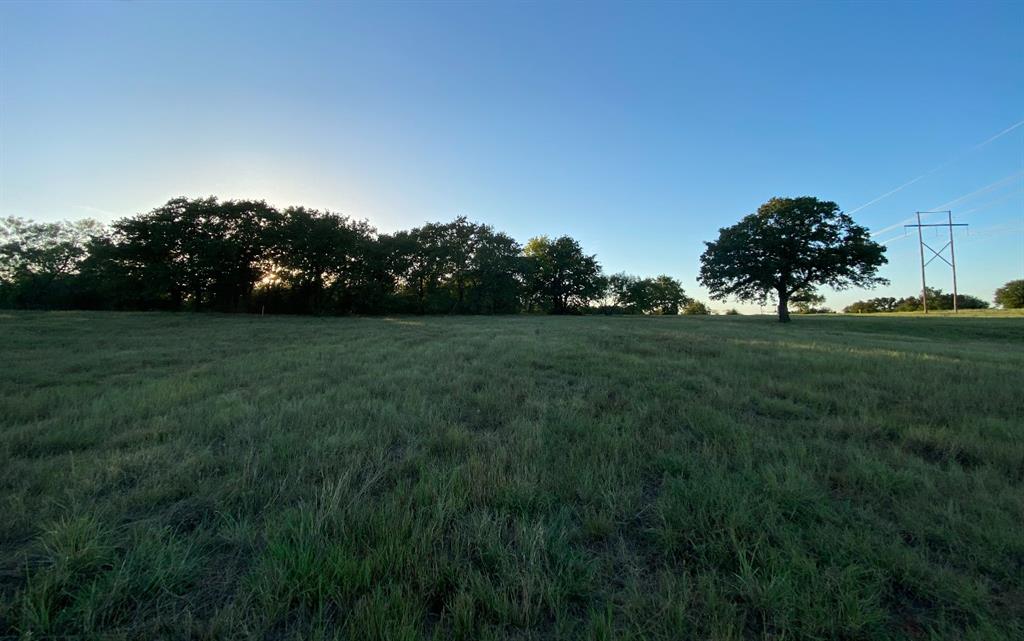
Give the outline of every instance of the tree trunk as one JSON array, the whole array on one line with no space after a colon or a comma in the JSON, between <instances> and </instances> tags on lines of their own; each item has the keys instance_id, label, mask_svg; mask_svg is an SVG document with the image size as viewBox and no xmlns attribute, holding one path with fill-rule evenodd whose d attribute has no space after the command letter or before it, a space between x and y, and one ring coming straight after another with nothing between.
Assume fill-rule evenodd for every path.
<instances>
[{"instance_id":1,"label":"tree trunk","mask_svg":"<svg viewBox=\"0 0 1024 641\"><path fill-rule=\"evenodd\" d=\"M789 298L788 295L781 295L780 293L778 300L778 312L779 322L785 323L790 321L790 316L788 308L788 302Z\"/></svg>"}]
</instances>

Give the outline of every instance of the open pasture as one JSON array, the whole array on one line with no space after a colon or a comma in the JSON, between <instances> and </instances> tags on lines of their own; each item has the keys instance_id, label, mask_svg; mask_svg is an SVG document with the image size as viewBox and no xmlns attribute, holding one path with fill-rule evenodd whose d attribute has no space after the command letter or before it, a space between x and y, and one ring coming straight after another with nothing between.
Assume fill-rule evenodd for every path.
<instances>
[{"instance_id":1,"label":"open pasture","mask_svg":"<svg viewBox=\"0 0 1024 641\"><path fill-rule=\"evenodd\" d=\"M68 634L76 638L625 639L1024 639L1024 318L796 317L788 327L760 317L542 317L318 318L70 312L0 314L0 633L29 639Z\"/></svg>"}]
</instances>

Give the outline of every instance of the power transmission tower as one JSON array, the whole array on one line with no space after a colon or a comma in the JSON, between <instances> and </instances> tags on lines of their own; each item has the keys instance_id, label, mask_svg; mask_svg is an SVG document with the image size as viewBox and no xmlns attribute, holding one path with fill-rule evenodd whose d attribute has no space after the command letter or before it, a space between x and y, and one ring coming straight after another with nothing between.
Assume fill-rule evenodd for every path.
<instances>
[{"instance_id":1,"label":"power transmission tower","mask_svg":"<svg viewBox=\"0 0 1024 641\"><path fill-rule=\"evenodd\" d=\"M957 279L953 227L968 227L965 223L953 224L951 210L938 210L936 211L916 211L917 223L904 225L905 228L917 228L918 233L921 262L922 296L923 313L928 314L925 269L935 258L939 258L952 268L953 286L953 312L958 313L958 298ZM949 241L937 251L924 241L922 231L923 227L947 227L949 234ZM921 224L921 214L933 214L936 213L947 213L947 223ZM924 251L926 247L933 254L926 263ZM949 259L945 258L944 251L949 248Z\"/></svg>"}]
</instances>

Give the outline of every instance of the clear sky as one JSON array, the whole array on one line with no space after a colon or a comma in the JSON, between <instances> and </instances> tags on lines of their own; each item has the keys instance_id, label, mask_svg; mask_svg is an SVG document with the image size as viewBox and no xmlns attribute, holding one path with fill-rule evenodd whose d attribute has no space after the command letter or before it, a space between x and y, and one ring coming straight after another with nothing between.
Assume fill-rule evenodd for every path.
<instances>
[{"instance_id":1,"label":"clear sky","mask_svg":"<svg viewBox=\"0 0 1024 641\"><path fill-rule=\"evenodd\" d=\"M528 4L69 3L0 3L0 213L44 220L91 217L104 221L148 210L177 195L262 198L276 205L307 205L368 219L385 232L464 214L525 240L536 234L571 234L598 256L606 271L679 277L689 293L706 296L695 282L703 242L772 196L812 195L835 201L874 231L900 223L915 211L952 203L956 219L972 226L957 238L961 291L991 299L993 289L1010 278L1024 278L1024 125L977 146L1024 120L1024 3ZM890 242L887 289L828 294L832 307L866 296L913 294L919 286L917 245L898 228L878 236ZM948 291L950 277L935 261L929 268L929 280ZM866 207L861 206L926 173L924 178Z\"/></svg>"}]
</instances>

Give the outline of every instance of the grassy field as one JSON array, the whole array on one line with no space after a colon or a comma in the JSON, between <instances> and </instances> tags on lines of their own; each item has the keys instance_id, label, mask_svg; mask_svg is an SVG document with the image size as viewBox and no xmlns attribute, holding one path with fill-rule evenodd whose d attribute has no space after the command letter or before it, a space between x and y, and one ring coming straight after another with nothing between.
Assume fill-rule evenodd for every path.
<instances>
[{"instance_id":1,"label":"grassy field","mask_svg":"<svg viewBox=\"0 0 1024 641\"><path fill-rule=\"evenodd\" d=\"M955 313L950 310L933 310L926 314L922 312L892 312L865 314L853 314L853 316L898 317L913 317L927 319L939 317L956 318L1017 318L1024 319L1024 308L1000 309L973 309L961 310Z\"/></svg>"},{"instance_id":2,"label":"grassy field","mask_svg":"<svg viewBox=\"0 0 1024 641\"><path fill-rule=\"evenodd\" d=\"M83 638L616 639L1022 639L1024 631L1024 318L796 317L789 327L756 317L573 317L342 319L168 314L0 313L0 634L30 638L65 635Z\"/></svg>"}]
</instances>

